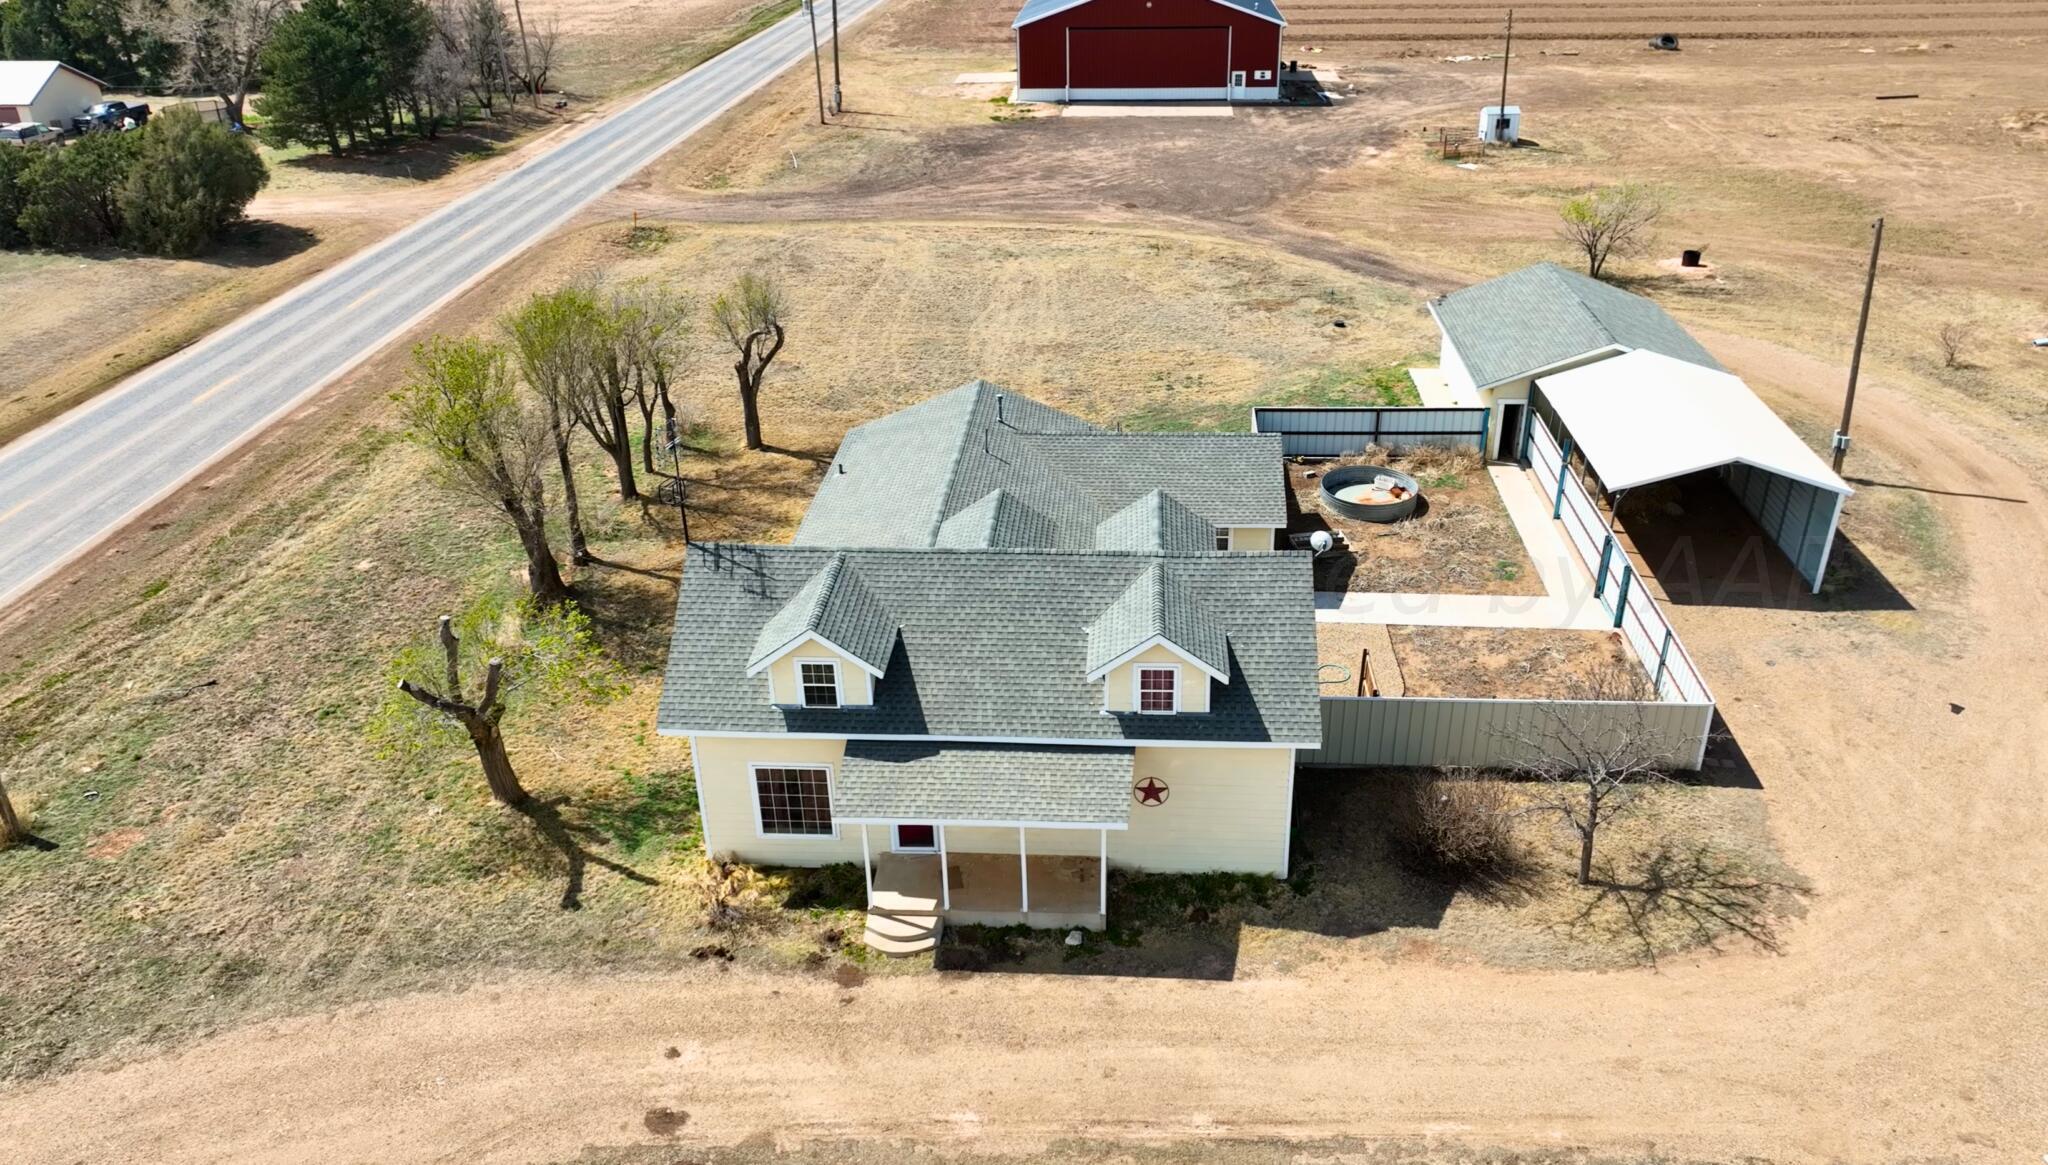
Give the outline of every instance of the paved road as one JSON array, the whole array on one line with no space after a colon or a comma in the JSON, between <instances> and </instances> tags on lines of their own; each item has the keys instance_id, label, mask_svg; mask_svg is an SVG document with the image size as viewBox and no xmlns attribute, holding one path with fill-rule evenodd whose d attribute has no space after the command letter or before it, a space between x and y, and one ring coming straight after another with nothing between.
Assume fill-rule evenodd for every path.
<instances>
[{"instance_id":1,"label":"paved road","mask_svg":"<svg viewBox=\"0 0 2048 1165\"><path fill-rule=\"evenodd\" d=\"M772 78L809 55L809 24L800 11L335 269L0 450L0 606L7 605L393 339ZM842 0L842 27L876 7L882 0Z\"/></svg>"}]
</instances>

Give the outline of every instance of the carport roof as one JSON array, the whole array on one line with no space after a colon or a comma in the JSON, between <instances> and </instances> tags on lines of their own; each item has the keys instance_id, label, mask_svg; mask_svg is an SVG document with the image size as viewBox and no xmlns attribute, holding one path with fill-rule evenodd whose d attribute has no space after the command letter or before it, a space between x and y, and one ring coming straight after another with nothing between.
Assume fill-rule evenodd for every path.
<instances>
[{"instance_id":1,"label":"carport roof","mask_svg":"<svg viewBox=\"0 0 2048 1165\"><path fill-rule=\"evenodd\" d=\"M1092 0L1028 0L1013 23L1013 29L1089 3ZM1242 11L1284 27L1288 24L1272 0L1211 0L1216 3Z\"/></svg>"},{"instance_id":2,"label":"carport roof","mask_svg":"<svg viewBox=\"0 0 2048 1165\"><path fill-rule=\"evenodd\" d=\"M1844 495L1854 492L1738 377L1643 349L1537 379L1537 385L1607 489L1623 489L1739 462Z\"/></svg>"}]
</instances>

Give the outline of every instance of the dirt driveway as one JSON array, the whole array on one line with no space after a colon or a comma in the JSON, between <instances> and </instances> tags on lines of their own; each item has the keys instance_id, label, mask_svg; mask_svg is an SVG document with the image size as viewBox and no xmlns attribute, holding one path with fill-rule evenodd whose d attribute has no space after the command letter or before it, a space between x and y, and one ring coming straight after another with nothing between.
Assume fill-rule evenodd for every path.
<instances>
[{"instance_id":1,"label":"dirt driveway","mask_svg":"<svg viewBox=\"0 0 2048 1165\"><path fill-rule=\"evenodd\" d=\"M875 981L859 987L709 968L658 978L509 981L456 995L428 995L247 1028L111 1071L80 1073L0 1097L0 1139L34 1161L410 1160L550 1161L603 1145L890 1136L973 1151L1029 1150L1065 1136L1204 1141L1233 1136L1425 1135L1450 1141L1797 1160L2032 1160L2048 1143L2048 991L2035 965L2047 939L2041 701L2025 694L2048 637L2011 613L2039 608L2048 571L2048 496L2021 471L1873 384L1861 405L1864 431L1934 496L1969 567L1969 585L1909 596L1914 610L1871 613L1680 608L1675 616L1727 699L1726 719L1759 771L1783 847L1818 890L1782 957L1732 953L1617 974L1505 973L1410 959L1318 963L1284 978L1215 983L987 974ZM1796 352L1716 335L1707 342L1769 395L1822 407L1834 381Z\"/></svg>"}]
</instances>

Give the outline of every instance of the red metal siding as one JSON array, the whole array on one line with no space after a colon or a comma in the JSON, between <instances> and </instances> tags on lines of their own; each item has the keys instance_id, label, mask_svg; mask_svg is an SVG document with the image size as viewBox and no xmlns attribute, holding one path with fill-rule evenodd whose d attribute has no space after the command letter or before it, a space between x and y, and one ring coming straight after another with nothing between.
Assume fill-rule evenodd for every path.
<instances>
[{"instance_id":1,"label":"red metal siding","mask_svg":"<svg viewBox=\"0 0 2048 1165\"><path fill-rule=\"evenodd\" d=\"M1253 81L1256 70L1277 70L1280 59L1280 25L1212 0L1095 0L1019 28L1019 86L1025 88L1145 88L1223 87L1229 70L1245 70L1248 83L1271 86L1275 81ZM1073 33L1074 79L1066 79L1070 29ZM1228 65L1215 43L1219 32L1228 45ZM1088 64L1083 69L1084 41Z\"/></svg>"},{"instance_id":2,"label":"red metal siding","mask_svg":"<svg viewBox=\"0 0 2048 1165\"><path fill-rule=\"evenodd\" d=\"M1129 88L1139 84L1131 78L1144 77L1143 85L1158 87L1213 87L1227 82L1231 30L1220 26L1199 28L1072 28L1070 50L1071 85L1076 88Z\"/></svg>"}]
</instances>

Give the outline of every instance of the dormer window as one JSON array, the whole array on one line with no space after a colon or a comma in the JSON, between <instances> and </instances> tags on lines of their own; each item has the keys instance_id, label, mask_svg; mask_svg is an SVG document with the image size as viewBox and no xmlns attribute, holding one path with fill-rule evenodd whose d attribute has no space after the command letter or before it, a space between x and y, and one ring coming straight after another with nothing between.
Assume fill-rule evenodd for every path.
<instances>
[{"instance_id":1,"label":"dormer window","mask_svg":"<svg viewBox=\"0 0 2048 1165\"><path fill-rule=\"evenodd\" d=\"M1137 693L1136 704L1138 712L1154 714L1172 714L1178 711L1179 668L1172 665L1145 665L1138 668L1136 673Z\"/></svg>"},{"instance_id":2,"label":"dormer window","mask_svg":"<svg viewBox=\"0 0 2048 1165\"><path fill-rule=\"evenodd\" d=\"M1214 532L1214 549L1220 551L1227 551L1231 549L1230 540L1230 530L1226 527L1217 527Z\"/></svg>"},{"instance_id":3,"label":"dormer window","mask_svg":"<svg viewBox=\"0 0 2048 1165\"><path fill-rule=\"evenodd\" d=\"M838 664L833 661L798 661L802 706L812 708L838 708L841 704Z\"/></svg>"}]
</instances>

